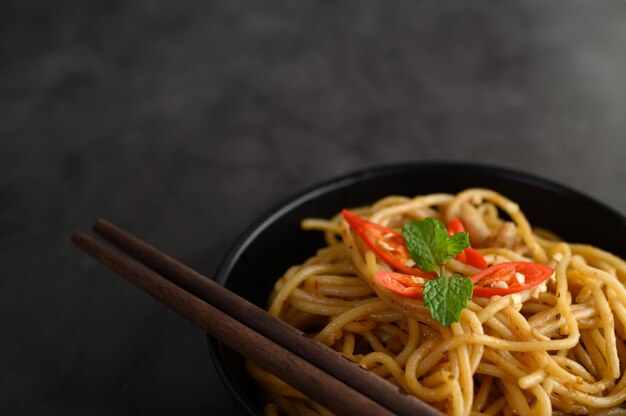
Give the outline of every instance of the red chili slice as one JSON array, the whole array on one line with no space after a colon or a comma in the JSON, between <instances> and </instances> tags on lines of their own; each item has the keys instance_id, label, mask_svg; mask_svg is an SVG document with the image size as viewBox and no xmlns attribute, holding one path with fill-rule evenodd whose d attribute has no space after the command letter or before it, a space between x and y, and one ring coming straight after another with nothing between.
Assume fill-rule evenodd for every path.
<instances>
[{"instance_id":1,"label":"red chili slice","mask_svg":"<svg viewBox=\"0 0 626 416\"><path fill-rule=\"evenodd\" d=\"M400 234L390 229L375 223L368 221L349 211L344 209L341 214L351 227L371 250L381 259L394 269L405 273L422 277L428 279L436 278L436 274L432 272L426 272L415 266L408 266L412 261L406 246L405 238Z\"/></svg>"},{"instance_id":2,"label":"red chili slice","mask_svg":"<svg viewBox=\"0 0 626 416\"><path fill-rule=\"evenodd\" d=\"M466 231L465 230L465 228L463 224L460 219L455 217L456 218L451 219L446 225L448 232L449 235L457 234L457 233Z\"/></svg>"},{"instance_id":3,"label":"red chili slice","mask_svg":"<svg viewBox=\"0 0 626 416\"><path fill-rule=\"evenodd\" d=\"M488 265L486 261L482 255L477 251L470 247L466 247L464 251L455 256L455 259L463 263L474 267L482 270L486 269ZM448 222L446 226L447 226L448 234L451 235L461 232L464 232L465 230L464 226L460 219L454 218Z\"/></svg>"},{"instance_id":4,"label":"red chili slice","mask_svg":"<svg viewBox=\"0 0 626 416\"><path fill-rule=\"evenodd\" d=\"M471 277L474 286L473 297L490 297L496 295L505 295L532 288L549 278L555 271L548 266L535 263L523 262L507 262L497 264ZM506 283L508 287L496 287L497 282L502 282Z\"/></svg>"},{"instance_id":5,"label":"red chili slice","mask_svg":"<svg viewBox=\"0 0 626 416\"><path fill-rule=\"evenodd\" d=\"M476 250L468 246L463 253L465 256L465 264L475 267L479 269L484 270L488 267L488 263L480 253Z\"/></svg>"},{"instance_id":6,"label":"red chili slice","mask_svg":"<svg viewBox=\"0 0 626 416\"><path fill-rule=\"evenodd\" d=\"M404 297L413 298L421 298L424 286L424 282L418 282L415 276L385 271L378 271L375 276L382 286Z\"/></svg>"}]
</instances>

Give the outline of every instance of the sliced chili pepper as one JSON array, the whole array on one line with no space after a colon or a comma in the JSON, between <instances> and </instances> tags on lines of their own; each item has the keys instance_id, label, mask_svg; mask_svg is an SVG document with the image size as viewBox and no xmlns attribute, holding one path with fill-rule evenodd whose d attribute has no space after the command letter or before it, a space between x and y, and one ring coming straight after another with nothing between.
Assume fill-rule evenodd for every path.
<instances>
[{"instance_id":1,"label":"sliced chili pepper","mask_svg":"<svg viewBox=\"0 0 626 416\"><path fill-rule=\"evenodd\" d=\"M459 218L455 217L456 218L451 219L446 225L448 232L449 235L457 234L457 233L466 231L465 230L465 228L463 224Z\"/></svg>"},{"instance_id":2,"label":"sliced chili pepper","mask_svg":"<svg viewBox=\"0 0 626 416\"><path fill-rule=\"evenodd\" d=\"M529 289L543 282L553 274L554 270L548 266L535 263L523 262L505 262L490 267L470 278L474 284L473 297L491 297L495 295L505 295ZM395 293L408 298L421 298L424 285L420 278L413 275L384 271L378 271L375 276L382 285ZM507 287L501 287L497 285L505 286L497 282L505 282Z\"/></svg>"},{"instance_id":3,"label":"sliced chili pepper","mask_svg":"<svg viewBox=\"0 0 626 416\"><path fill-rule=\"evenodd\" d=\"M464 251L465 259L464 263L482 270L484 270L488 267L488 263L480 253L476 250L471 247L467 247Z\"/></svg>"},{"instance_id":4,"label":"sliced chili pepper","mask_svg":"<svg viewBox=\"0 0 626 416\"><path fill-rule=\"evenodd\" d=\"M467 247L462 252L455 256L455 259L463 263L474 267L482 270L486 269L488 265L486 261L482 255L477 251L471 247ZM461 232L465 232L465 227L459 218L454 218L446 224L449 236Z\"/></svg>"},{"instance_id":5,"label":"sliced chili pepper","mask_svg":"<svg viewBox=\"0 0 626 416\"><path fill-rule=\"evenodd\" d=\"M381 285L399 295L410 298L421 298L424 286L424 279L410 275L385 271L378 271L375 276Z\"/></svg>"},{"instance_id":6,"label":"sliced chili pepper","mask_svg":"<svg viewBox=\"0 0 626 416\"><path fill-rule=\"evenodd\" d=\"M496 295L505 295L532 288L549 278L555 271L548 266L536 263L522 262L506 262L497 264L486 269L471 277L474 286L473 296L478 297L490 297ZM498 282L505 282L506 286L500 283Z\"/></svg>"},{"instance_id":7,"label":"sliced chili pepper","mask_svg":"<svg viewBox=\"0 0 626 416\"><path fill-rule=\"evenodd\" d=\"M408 264L414 264L406 247L406 243L404 237L400 234L390 229L375 223L368 221L349 211L344 209L341 214L351 227L371 250L381 259L394 269L413 275L420 276L427 279L432 279L436 277L436 274L432 272L426 272L415 266L411 266Z\"/></svg>"}]
</instances>

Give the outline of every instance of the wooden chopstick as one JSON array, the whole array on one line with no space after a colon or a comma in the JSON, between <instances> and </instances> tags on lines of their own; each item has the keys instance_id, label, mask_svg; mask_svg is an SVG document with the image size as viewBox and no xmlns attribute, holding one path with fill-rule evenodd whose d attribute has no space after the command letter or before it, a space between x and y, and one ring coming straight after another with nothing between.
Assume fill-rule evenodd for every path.
<instances>
[{"instance_id":1,"label":"wooden chopstick","mask_svg":"<svg viewBox=\"0 0 626 416\"><path fill-rule=\"evenodd\" d=\"M336 352L322 344L305 336L302 332L275 318L260 308L223 287L192 269L107 221L100 219L94 225L95 232L122 250L153 269L158 271L172 281L241 322L306 360L312 364L378 402L399 415L442 415L437 410L398 389L397 387L342 357Z\"/></svg>"},{"instance_id":2,"label":"wooden chopstick","mask_svg":"<svg viewBox=\"0 0 626 416\"><path fill-rule=\"evenodd\" d=\"M98 220L94 226L96 232L125 252L167 278L172 282L229 316L305 360L331 377L361 393L397 415L442 415L438 411L413 397L402 392L390 383L341 357L337 352L307 337L303 333L275 318L253 304L231 292L204 276L121 229L103 220ZM249 357L314 399L327 406L303 388L284 378L259 360ZM354 403L350 403L350 414L356 413ZM84 248L85 235L81 233L79 240ZM93 250L93 238L88 247ZM227 345L228 342L215 335ZM239 345L231 346L235 351ZM238 344L251 344L249 341ZM330 388L325 388L326 395ZM109 248L98 243L101 247ZM345 395L342 402L346 402ZM208 332L213 332L203 327Z\"/></svg>"},{"instance_id":3,"label":"wooden chopstick","mask_svg":"<svg viewBox=\"0 0 626 416\"><path fill-rule=\"evenodd\" d=\"M182 289L142 264L113 250L82 232L75 232L71 240L80 248L123 277L217 338L222 342L257 363L332 411L340 415L359 414L374 416L378 415L391 416L393 413L327 374L296 355L291 353L263 336Z\"/></svg>"}]
</instances>

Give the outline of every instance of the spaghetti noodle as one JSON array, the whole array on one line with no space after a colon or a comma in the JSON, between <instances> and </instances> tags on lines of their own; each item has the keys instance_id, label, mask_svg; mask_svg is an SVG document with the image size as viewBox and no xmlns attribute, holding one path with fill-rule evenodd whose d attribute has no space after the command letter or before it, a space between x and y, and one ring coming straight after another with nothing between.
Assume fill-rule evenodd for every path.
<instances>
[{"instance_id":1,"label":"spaghetti noodle","mask_svg":"<svg viewBox=\"0 0 626 416\"><path fill-rule=\"evenodd\" d=\"M473 247L491 265L507 262L532 262L550 266L555 272L549 279L532 288L503 296L473 297L461 312L459 321L445 327L435 320L422 300L405 297L387 289L375 277L379 271L391 271L391 267L370 249L339 214L330 220L306 219L302 224L304 229L324 231L327 245L301 265L291 267L276 283L269 303L269 312L413 395L450 415L534 415L571 414L626 415L621 407L626 399L626 287L626 261L593 246L563 242L549 232L532 228L517 204L494 191L483 189L469 189L457 194L431 194L413 198L390 196L353 212L371 222L396 230L411 221L434 217L446 222L458 217L465 226ZM251 362L247 362L248 370L267 395L266 415L329 415L328 411ZM448 272L468 276L476 275L480 270L453 257L443 268Z\"/></svg>"}]
</instances>

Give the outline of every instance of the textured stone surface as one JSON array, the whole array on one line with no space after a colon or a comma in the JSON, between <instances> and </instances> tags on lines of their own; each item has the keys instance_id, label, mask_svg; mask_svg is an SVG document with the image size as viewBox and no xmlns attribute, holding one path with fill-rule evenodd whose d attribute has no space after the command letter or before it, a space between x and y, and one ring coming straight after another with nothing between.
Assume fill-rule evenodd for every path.
<instances>
[{"instance_id":1,"label":"textured stone surface","mask_svg":"<svg viewBox=\"0 0 626 416\"><path fill-rule=\"evenodd\" d=\"M109 218L209 275L236 237L257 215L283 198L317 182L356 169L397 161L460 160L507 166L552 179L589 193L625 214L626 144L626 6L625 2L369 1L132 1L13 1L0 2L0 327L0 413L8 415L67 414L239 414L212 369L204 334L75 250L67 240L72 229L88 227L97 216Z\"/></svg>"}]
</instances>

